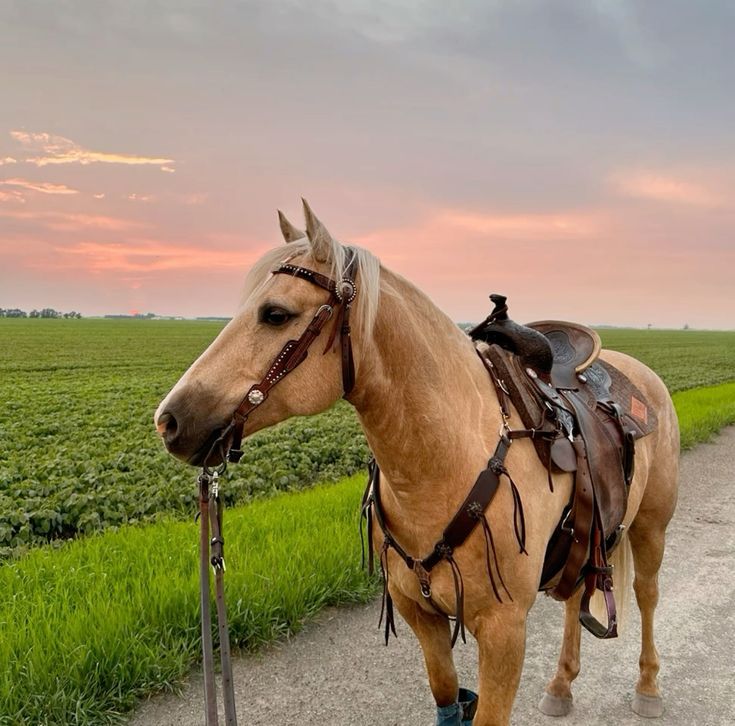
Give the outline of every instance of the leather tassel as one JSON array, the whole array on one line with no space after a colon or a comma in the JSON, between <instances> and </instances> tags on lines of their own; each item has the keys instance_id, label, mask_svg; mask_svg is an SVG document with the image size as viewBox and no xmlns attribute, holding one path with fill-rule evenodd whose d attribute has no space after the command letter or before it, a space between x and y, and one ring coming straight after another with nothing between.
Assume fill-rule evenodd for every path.
<instances>
[{"instance_id":1,"label":"leather tassel","mask_svg":"<svg viewBox=\"0 0 735 726\"><path fill-rule=\"evenodd\" d=\"M488 522L483 514L482 523L485 537L486 551L486 564L492 588L498 602L502 603L503 601L496 585L492 570L490 559L490 553L492 552L493 559L498 578L501 585L512 603L513 599L503 580L498 561L492 533Z\"/></svg>"},{"instance_id":2,"label":"leather tassel","mask_svg":"<svg viewBox=\"0 0 735 726\"><path fill-rule=\"evenodd\" d=\"M513 514L515 534L520 548L520 553L528 555L525 545L526 537L525 517L521 497L516 485L506 470L505 474L510 482L514 501L514 514Z\"/></svg>"},{"instance_id":3,"label":"leather tassel","mask_svg":"<svg viewBox=\"0 0 735 726\"><path fill-rule=\"evenodd\" d=\"M453 557L449 556L447 560L451 568L454 582L456 607L455 624L451 641L451 648L455 645L460 634L463 642L466 643L466 637L464 623L464 588L461 573Z\"/></svg>"},{"instance_id":4,"label":"leather tassel","mask_svg":"<svg viewBox=\"0 0 735 726\"><path fill-rule=\"evenodd\" d=\"M554 492L554 488L551 469L552 465L551 457L549 455L549 460L547 470L548 483L550 492L552 493Z\"/></svg>"},{"instance_id":5,"label":"leather tassel","mask_svg":"<svg viewBox=\"0 0 735 726\"><path fill-rule=\"evenodd\" d=\"M390 635L391 631L396 638L397 636L395 626L393 602L388 589L388 584L389 574L387 558L388 542L386 539L381 550L380 561L383 584L383 590L380 616L378 626L379 628L383 623L385 617L385 644L388 645Z\"/></svg>"}]
</instances>

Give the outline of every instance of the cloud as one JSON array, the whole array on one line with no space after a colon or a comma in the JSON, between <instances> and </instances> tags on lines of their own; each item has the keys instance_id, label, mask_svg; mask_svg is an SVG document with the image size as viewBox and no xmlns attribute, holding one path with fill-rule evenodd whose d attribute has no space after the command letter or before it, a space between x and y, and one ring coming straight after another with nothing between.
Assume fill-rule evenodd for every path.
<instances>
[{"instance_id":1,"label":"cloud","mask_svg":"<svg viewBox=\"0 0 735 726\"><path fill-rule=\"evenodd\" d=\"M9 202L24 204L26 202L25 198L21 192L14 190L6 191L0 190L0 202L4 203ZM8 216L1 211L0 211L0 216Z\"/></svg>"},{"instance_id":2,"label":"cloud","mask_svg":"<svg viewBox=\"0 0 735 726\"><path fill-rule=\"evenodd\" d=\"M104 244L96 242L82 242L64 246L55 247L56 251L68 257L69 266L76 267L80 266L91 272L100 273L110 271L128 273L149 273L190 269L199 270L210 270L214 268L231 269L235 266L249 267L262 254L263 250L236 252L229 250L203 249L181 245L174 245L155 240L142 239L123 243Z\"/></svg>"},{"instance_id":3,"label":"cloud","mask_svg":"<svg viewBox=\"0 0 735 726\"><path fill-rule=\"evenodd\" d=\"M663 202L710 208L721 206L724 202L721 196L701 184L655 171L642 170L638 171L615 173L609 179L610 185L620 193L626 196L642 199L648 199Z\"/></svg>"},{"instance_id":4,"label":"cloud","mask_svg":"<svg viewBox=\"0 0 735 726\"><path fill-rule=\"evenodd\" d=\"M10 132L11 137L31 152L36 152L40 155L27 157L24 161L34 164L39 167L55 164L76 164L87 165L97 163L132 165L149 165L156 166L165 171L174 171L170 165L176 163L174 159L159 157L152 157L120 153L96 151L84 148L68 138L43 132L36 133L14 130Z\"/></svg>"},{"instance_id":5,"label":"cloud","mask_svg":"<svg viewBox=\"0 0 735 726\"><path fill-rule=\"evenodd\" d=\"M141 222L115 217L77 213L37 212L18 210L0 209L0 218L8 218L38 224L45 228L63 231L75 231L92 228L110 231L139 230L148 226ZM3 194L21 194L14 191L7 193L0 190L0 202ZM25 201L21 196L20 202Z\"/></svg>"},{"instance_id":6,"label":"cloud","mask_svg":"<svg viewBox=\"0 0 735 726\"><path fill-rule=\"evenodd\" d=\"M70 195L79 194L78 190L67 186L63 184L54 184L46 182L36 182L29 180L17 178L0 180L0 185L5 186L17 187L46 194L65 195Z\"/></svg>"},{"instance_id":7,"label":"cloud","mask_svg":"<svg viewBox=\"0 0 735 726\"><path fill-rule=\"evenodd\" d=\"M195 206L203 204L208 200L209 194L205 192L201 193L191 193L183 196L183 203L189 206Z\"/></svg>"},{"instance_id":8,"label":"cloud","mask_svg":"<svg viewBox=\"0 0 735 726\"><path fill-rule=\"evenodd\" d=\"M16 164L18 163L16 159L8 156L9 157L0 158L0 166L12 164Z\"/></svg>"},{"instance_id":9,"label":"cloud","mask_svg":"<svg viewBox=\"0 0 735 726\"><path fill-rule=\"evenodd\" d=\"M436 218L436 222L459 228L489 237L520 239L553 239L575 237L589 237L599 230L600 220L590 213L535 213L513 214L484 214L452 209L439 213Z\"/></svg>"},{"instance_id":10,"label":"cloud","mask_svg":"<svg viewBox=\"0 0 735 726\"><path fill-rule=\"evenodd\" d=\"M127 200L142 202L149 202L154 200L154 197L151 195L147 195L132 193L127 196Z\"/></svg>"}]
</instances>

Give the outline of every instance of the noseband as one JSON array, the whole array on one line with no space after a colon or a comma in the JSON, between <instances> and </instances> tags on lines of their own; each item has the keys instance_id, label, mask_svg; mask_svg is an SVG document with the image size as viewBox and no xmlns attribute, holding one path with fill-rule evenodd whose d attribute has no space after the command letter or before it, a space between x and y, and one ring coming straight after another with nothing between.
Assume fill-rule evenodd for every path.
<instances>
[{"instance_id":1,"label":"noseband","mask_svg":"<svg viewBox=\"0 0 735 726\"><path fill-rule=\"evenodd\" d=\"M350 317L351 307L357 293L355 278L357 267L357 253L349 246L345 251L351 256L341 279L336 281L322 274L300 266L284 263L274 270L272 274L286 274L301 278L329 292L329 298L318 310L300 337L288 341L275 358L264 377L259 383L252 385L234 412L231 421L213 444L205 460L205 465L213 453L219 450L222 461L238 462L244 453L241 448L244 426L250 414L265 402L271 389L305 360L310 347L337 311L333 327L323 352L324 355L331 350L339 329L342 367L343 395L347 397L354 387L355 375L351 340ZM230 434L232 438L228 449L225 443Z\"/></svg>"}]
</instances>

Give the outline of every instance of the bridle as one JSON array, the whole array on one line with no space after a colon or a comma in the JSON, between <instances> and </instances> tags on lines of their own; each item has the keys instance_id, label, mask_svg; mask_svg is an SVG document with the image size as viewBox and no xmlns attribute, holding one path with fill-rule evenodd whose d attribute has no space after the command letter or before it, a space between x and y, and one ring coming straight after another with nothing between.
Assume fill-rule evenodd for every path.
<instances>
[{"instance_id":1,"label":"bridle","mask_svg":"<svg viewBox=\"0 0 735 726\"><path fill-rule=\"evenodd\" d=\"M354 387L355 373L351 339L350 316L351 308L357 294L355 279L357 268L357 253L347 246L346 252L349 258L342 277L337 281L316 271L286 262L273 270L273 274L286 274L303 279L329 292L329 298L318 310L299 338L288 341L275 358L261 381L251 386L233 414L231 421L214 442L205 460L205 465L213 454L220 453L221 461L238 462L244 453L241 449L244 425L251 413L265 402L271 389L287 375L297 368L307 357L309 348L336 313L334 324L322 354L328 353L334 344L339 330L342 371L343 396L347 397Z\"/></svg>"},{"instance_id":2,"label":"bridle","mask_svg":"<svg viewBox=\"0 0 735 726\"><path fill-rule=\"evenodd\" d=\"M250 414L265 402L272 388L306 359L310 347L336 313L334 324L322 354L331 351L339 331L342 369L343 396L347 397L354 388L355 373L351 339L350 318L351 307L357 295L355 279L358 264L356 251L348 246L345 250L349 258L342 277L337 281L315 271L284 261L272 274L286 274L301 278L329 292L329 298L320 307L298 339L288 341L275 358L261 381L251 386L233 414L230 423L222 430L205 457L198 481L201 526L200 541L200 602L206 726L218 726L218 716L211 627L209 566L213 566L215 577L215 597L220 643L225 719L227 726L237 726L224 589L224 540L222 534L222 506L219 493L218 477L226 470L227 462L237 463L244 453L241 448L244 426ZM213 467L209 465L213 455L219 455L219 464Z\"/></svg>"}]
</instances>

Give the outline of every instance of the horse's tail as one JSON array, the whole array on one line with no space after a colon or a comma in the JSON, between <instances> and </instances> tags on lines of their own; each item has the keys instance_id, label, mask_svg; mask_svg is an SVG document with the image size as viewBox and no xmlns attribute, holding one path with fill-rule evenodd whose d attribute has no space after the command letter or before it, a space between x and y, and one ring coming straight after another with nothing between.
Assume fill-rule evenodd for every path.
<instances>
[{"instance_id":1,"label":"horse's tail","mask_svg":"<svg viewBox=\"0 0 735 726\"><path fill-rule=\"evenodd\" d=\"M633 557L630 543L626 531L608 561L613 567L614 592L619 633L624 632L628 604L630 600L633 578ZM591 600L590 605L590 613L601 622L606 622L606 613L605 602L601 591L597 590Z\"/></svg>"}]
</instances>

